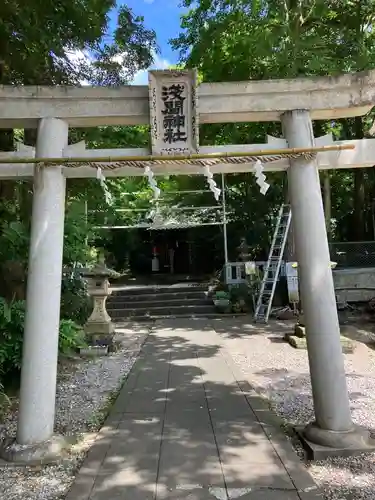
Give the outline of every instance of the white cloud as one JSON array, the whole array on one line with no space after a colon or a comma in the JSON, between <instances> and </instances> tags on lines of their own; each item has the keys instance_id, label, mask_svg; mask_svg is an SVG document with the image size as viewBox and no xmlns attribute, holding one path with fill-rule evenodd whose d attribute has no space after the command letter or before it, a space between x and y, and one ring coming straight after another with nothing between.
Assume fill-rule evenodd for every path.
<instances>
[{"instance_id":1,"label":"white cloud","mask_svg":"<svg viewBox=\"0 0 375 500\"><path fill-rule=\"evenodd\" d=\"M172 64L172 63L156 54L154 54L154 63L146 70L141 70L136 73L133 80L129 83L132 85L148 85L148 71L152 69L168 69Z\"/></svg>"},{"instance_id":2,"label":"white cloud","mask_svg":"<svg viewBox=\"0 0 375 500\"><path fill-rule=\"evenodd\" d=\"M159 55L155 53L153 54L154 62L147 70L141 70L136 73L132 81L128 82L132 85L148 85L148 70L153 69L167 69L173 64L169 61L159 56ZM66 54L69 60L73 67L78 69L79 65L83 63L89 64L93 59L88 51L80 51L82 50L72 51L66 50ZM122 63L125 54L119 54L114 57L114 61L120 64ZM90 85L90 83L85 81L80 81L81 85Z\"/></svg>"},{"instance_id":3,"label":"white cloud","mask_svg":"<svg viewBox=\"0 0 375 500\"><path fill-rule=\"evenodd\" d=\"M66 55L69 60L73 65L76 64L78 65L79 63L86 62L90 61L91 59L90 55L88 51L77 50L71 51L73 50L65 50Z\"/></svg>"},{"instance_id":4,"label":"white cloud","mask_svg":"<svg viewBox=\"0 0 375 500\"><path fill-rule=\"evenodd\" d=\"M80 65L85 64L89 64L92 62L92 58L88 51L77 50L73 51L69 50L65 50L66 55L73 68L78 71ZM82 80L79 84L86 86L90 85L90 84L87 80Z\"/></svg>"},{"instance_id":5,"label":"white cloud","mask_svg":"<svg viewBox=\"0 0 375 500\"><path fill-rule=\"evenodd\" d=\"M153 4L154 2L154 0L145 0L143 1L147 4Z\"/></svg>"}]
</instances>

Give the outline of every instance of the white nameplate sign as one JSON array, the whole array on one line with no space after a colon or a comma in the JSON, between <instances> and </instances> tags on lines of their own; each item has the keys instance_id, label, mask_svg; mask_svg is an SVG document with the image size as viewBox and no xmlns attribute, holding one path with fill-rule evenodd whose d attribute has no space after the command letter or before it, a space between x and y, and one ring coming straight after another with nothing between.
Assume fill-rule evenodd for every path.
<instances>
[{"instance_id":1,"label":"white nameplate sign","mask_svg":"<svg viewBox=\"0 0 375 500\"><path fill-rule=\"evenodd\" d=\"M149 76L150 116L151 132L152 154L157 155L184 155L197 153L199 146L199 131L196 88L197 75L195 70L151 70Z\"/></svg>"}]
</instances>

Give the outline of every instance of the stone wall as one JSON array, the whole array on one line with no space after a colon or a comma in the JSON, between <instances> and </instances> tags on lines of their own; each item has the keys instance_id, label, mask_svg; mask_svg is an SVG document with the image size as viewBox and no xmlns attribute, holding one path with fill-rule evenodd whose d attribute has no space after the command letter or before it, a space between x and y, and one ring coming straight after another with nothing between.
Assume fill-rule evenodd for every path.
<instances>
[{"instance_id":1,"label":"stone wall","mask_svg":"<svg viewBox=\"0 0 375 500\"><path fill-rule=\"evenodd\" d=\"M333 275L336 294L338 302L362 302L367 301L374 297L375 297L375 267L371 267L367 268L359 268L337 269L333 270Z\"/></svg>"}]
</instances>

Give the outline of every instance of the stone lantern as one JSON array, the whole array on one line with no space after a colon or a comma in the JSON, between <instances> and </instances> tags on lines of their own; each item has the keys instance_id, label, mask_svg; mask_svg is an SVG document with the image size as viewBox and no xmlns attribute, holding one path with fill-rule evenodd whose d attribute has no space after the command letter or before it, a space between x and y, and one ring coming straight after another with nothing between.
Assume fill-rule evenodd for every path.
<instances>
[{"instance_id":1,"label":"stone lantern","mask_svg":"<svg viewBox=\"0 0 375 500\"><path fill-rule=\"evenodd\" d=\"M241 237L240 244L237 248L238 252L238 257L240 261L245 262L249 260L250 260L250 249L249 245L248 245L245 237Z\"/></svg>"},{"instance_id":2,"label":"stone lantern","mask_svg":"<svg viewBox=\"0 0 375 500\"><path fill-rule=\"evenodd\" d=\"M109 286L109 278L118 278L120 274L110 269L105 264L103 256L96 265L90 270L81 273L88 281L88 292L93 301L93 310L84 327L85 334L89 345L99 348L105 348L112 344L115 329L110 317L106 309L106 301L111 292Z\"/></svg>"}]
</instances>

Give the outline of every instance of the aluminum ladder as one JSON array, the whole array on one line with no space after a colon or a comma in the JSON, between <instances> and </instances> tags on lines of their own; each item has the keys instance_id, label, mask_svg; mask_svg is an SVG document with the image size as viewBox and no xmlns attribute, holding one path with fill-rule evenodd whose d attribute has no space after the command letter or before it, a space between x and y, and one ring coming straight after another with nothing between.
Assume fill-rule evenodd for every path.
<instances>
[{"instance_id":1,"label":"aluminum ladder","mask_svg":"<svg viewBox=\"0 0 375 500\"><path fill-rule=\"evenodd\" d=\"M291 221L291 209L290 205L283 204L280 208L277 218L272 242L267 263L265 267L257 301L255 309L254 320L260 323L267 323L270 314L274 296L280 272L281 265L285 248Z\"/></svg>"}]
</instances>

